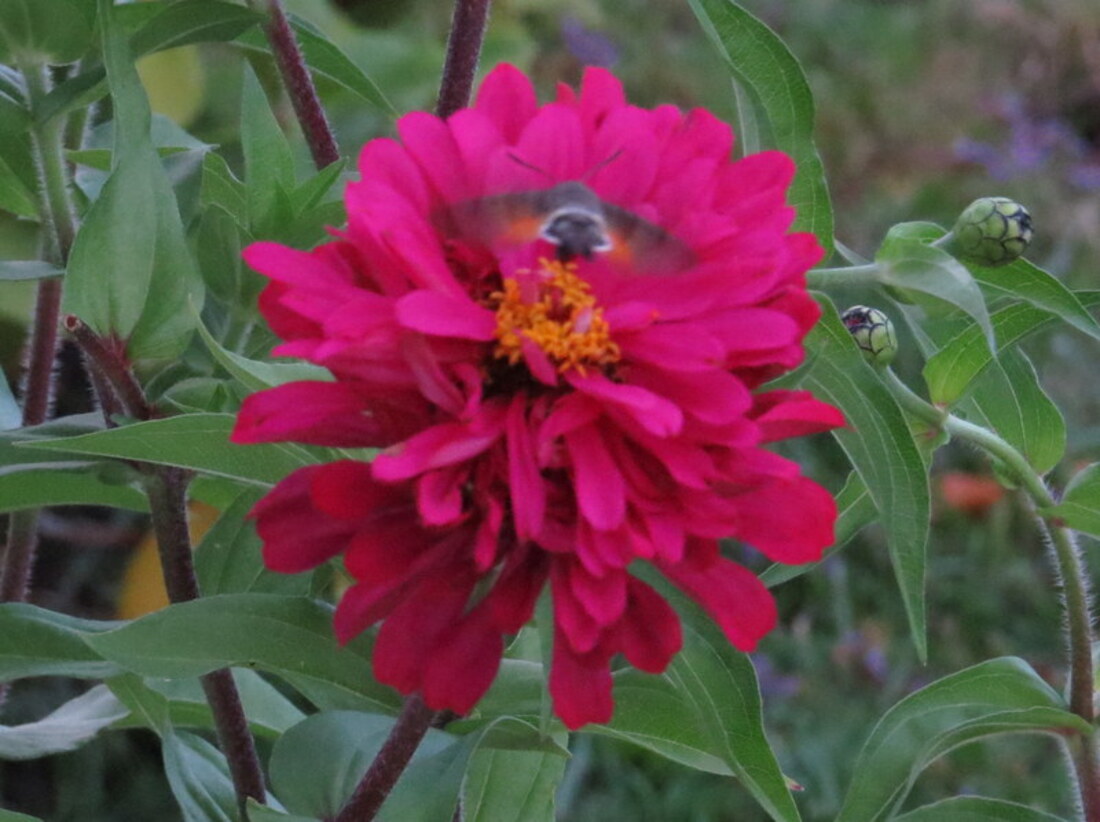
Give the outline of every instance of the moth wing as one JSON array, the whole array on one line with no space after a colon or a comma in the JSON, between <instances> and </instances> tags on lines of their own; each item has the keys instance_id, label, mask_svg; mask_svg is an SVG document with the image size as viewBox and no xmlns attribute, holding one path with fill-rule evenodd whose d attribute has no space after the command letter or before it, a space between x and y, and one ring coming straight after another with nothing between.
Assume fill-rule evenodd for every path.
<instances>
[{"instance_id":1,"label":"moth wing","mask_svg":"<svg viewBox=\"0 0 1100 822\"><path fill-rule=\"evenodd\" d=\"M525 192L496 195L452 204L436 220L445 233L451 236L476 240L488 246L500 241L512 244L522 244L537 239L546 217L543 192Z\"/></svg>"},{"instance_id":2,"label":"moth wing","mask_svg":"<svg viewBox=\"0 0 1100 822\"><path fill-rule=\"evenodd\" d=\"M691 266L695 261L695 255L686 243L658 226L628 211L604 202L603 209L613 247L608 254L610 258L648 274L672 274Z\"/></svg>"}]
</instances>

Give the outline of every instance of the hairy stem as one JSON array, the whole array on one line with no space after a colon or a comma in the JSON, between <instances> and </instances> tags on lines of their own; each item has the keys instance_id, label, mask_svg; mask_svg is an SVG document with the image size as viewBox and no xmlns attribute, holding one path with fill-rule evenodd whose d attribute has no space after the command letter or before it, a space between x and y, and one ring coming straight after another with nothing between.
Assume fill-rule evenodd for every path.
<instances>
[{"instance_id":1,"label":"hairy stem","mask_svg":"<svg viewBox=\"0 0 1100 822\"><path fill-rule=\"evenodd\" d=\"M99 398L102 408L121 408L122 412L136 419L145 420L154 417L154 409L149 405L129 363L125 350L125 343L119 340L101 337L75 315L67 315L64 319L64 325L90 362L91 370L111 388L114 396L100 394ZM100 383L93 379L93 387L98 390Z\"/></svg>"},{"instance_id":2,"label":"hairy stem","mask_svg":"<svg viewBox=\"0 0 1100 822\"><path fill-rule=\"evenodd\" d=\"M442 118L448 117L469 103L475 75L486 30L491 0L455 0L452 22L442 80L435 113Z\"/></svg>"},{"instance_id":3,"label":"hairy stem","mask_svg":"<svg viewBox=\"0 0 1100 822\"><path fill-rule=\"evenodd\" d=\"M55 120L31 129L32 146L39 172L39 212L47 258L61 267L66 265L75 235L75 224L63 151L63 122ZM38 285L24 381L22 422L25 427L44 423L48 417L54 392L54 370L58 341L58 323L62 292L61 279L48 278L41 281ZM38 541L37 530L38 510L27 510L11 515L0 581L0 601L25 601L28 596ZM27 88L28 101L33 115L48 91L46 70L43 65L26 63L20 66Z\"/></svg>"},{"instance_id":4,"label":"hairy stem","mask_svg":"<svg viewBox=\"0 0 1100 822\"><path fill-rule=\"evenodd\" d=\"M391 732L347 804L335 818L334 822L371 822L408 764L431 725L436 715L423 701L417 693L407 698Z\"/></svg>"},{"instance_id":5,"label":"hairy stem","mask_svg":"<svg viewBox=\"0 0 1100 822\"><path fill-rule=\"evenodd\" d=\"M201 596L194 565L187 516L187 489L190 474L179 468L155 465L145 467L145 485L167 593L172 603L191 601ZM226 757L237 797L240 817L245 820L247 798L266 801L263 774L237 688L227 668L202 676L201 682L212 713L221 749ZM103 339L75 316L67 316L66 325L90 362L90 370L98 377L92 384L101 392L100 401L104 409L115 408L132 417L145 420L155 415L132 371L122 342Z\"/></svg>"},{"instance_id":6,"label":"hairy stem","mask_svg":"<svg viewBox=\"0 0 1100 822\"><path fill-rule=\"evenodd\" d=\"M187 518L187 488L190 478L187 472L177 468L161 466L147 476L146 488L164 575L165 586L172 603L197 599L201 595L194 567ZM238 691L229 669L220 669L201 677L201 683L212 712L220 746L227 760L237 796L240 819L245 819L245 808L249 796L262 803L265 799L264 779Z\"/></svg>"},{"instance_id":7,"label":"hairy stem","mask_svg":"<svg viewBox=\"0 0 1100 822\"><path fill-rule=\"evenodd\" d=\"M1092 648L1095 639L1088 593L1088 577L1072 532L1055 517L1043 514L1041 510L1054 506L1057 502L1040 475L1033 469L1022 454L995 433L936 408L915 395L891 370L885 368L884 377L893 394L904 408L925 421L940 427L953 438L967 441L997 458L1019 483L1037 509L1036 516L1039 526L1048 536L1062 584L1068 639L1070 676L1070 710L1091 724L1095 720ZM1084 816L1087 822L1100 822L1100 769L1098 765L1095 735L1073 741L1073 759Z\"/></svg>"},{"instance_id":8,"label":"hairy stem","mask_svg":"<svg viewBox=\"0 0 1100 822\"><path fill-rule=\"evenodd\" d=\"M252 6L260 11L266 11L268 18L264 28L289 97L317 168L321 169L338 160L340 155L335 139L295 36L279 0L250 0Z\"/></svg>"}]
</instances>

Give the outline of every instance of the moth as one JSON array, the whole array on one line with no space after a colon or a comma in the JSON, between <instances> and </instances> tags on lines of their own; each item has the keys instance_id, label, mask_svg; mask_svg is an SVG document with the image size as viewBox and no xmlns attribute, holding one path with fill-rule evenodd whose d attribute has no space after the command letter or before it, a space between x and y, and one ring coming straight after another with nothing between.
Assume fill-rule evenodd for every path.
<instances>
[{"instance_id":1,"label":"moth","mask_svg":"<svg viewBox=\"0 0 1100 822\"><path fill-rule=\"evenodd\" d=\"M602 200L589 186L580 181L566 181L548 188L491 196L459 203L451 208L448 216L457 236L480 241L488 245L501 241L519 244L542 239L556 246L556 257L564 263L577 258L592 259L601 254L645 273L670 274L692 265L695 256L684 242L662 228L627 210Z\"/></svg>"}]
</instances>

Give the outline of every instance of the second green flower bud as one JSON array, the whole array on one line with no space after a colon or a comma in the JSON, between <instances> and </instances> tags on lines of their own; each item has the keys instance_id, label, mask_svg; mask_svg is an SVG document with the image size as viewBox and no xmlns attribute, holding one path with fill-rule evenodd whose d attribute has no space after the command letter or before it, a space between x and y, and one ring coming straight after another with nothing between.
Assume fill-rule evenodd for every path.
<instances>
[{"instance_id":1,"label":"second green flower bud","mask_svg":"<svg viewBox=\"0 0 1100 822\"><path fill-rule=\"evenodd\" d=\"M952 230L953 240L947 247L962 261L984 266L991 267L1009 264L1020 257L1026 251L1033 234L1031 215L1026 208L1017 202L1005 197L986 197L972 202L960 215Z\"/></svg>"},{"instance_id":2,"label":"second green flower bud","mask_svg":"<svg viewBox=\"0 0 1100 822\"><path fill-rule=\"evenodd\" d=\"M842 313L841 318L867 361L875 367L885 367L893 361L897 353L898 347L893 323L885 313L877 309L864 306L853 306Z\"/></svg>"}]
</instances>

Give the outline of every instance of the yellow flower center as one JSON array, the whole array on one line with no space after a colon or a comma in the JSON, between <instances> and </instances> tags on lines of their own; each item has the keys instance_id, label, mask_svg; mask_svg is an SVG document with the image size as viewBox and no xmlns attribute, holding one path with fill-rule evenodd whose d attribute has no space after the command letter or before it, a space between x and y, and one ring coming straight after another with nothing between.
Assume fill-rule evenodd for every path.
<instances>
[{"instance_id":1,"label":"yellow flower center","mask_svg":"<svg viewBox=\"0 0 1100 822\"><path fill-rule=\"evenodd\" d=\"M588 284L577 275L575 264L542 259L536 284L522 284L515 278L504 278L502 291L495 292L490 296L491 304L496 304L497 327L495 357L515 365L523 359L523 340L529 340L539 347L557 367L560 373L576 368L583 375L589 367L596 368L616 363L621 357L620 347L611 339L609 326Z\"/></svg>"}]
</instances>

